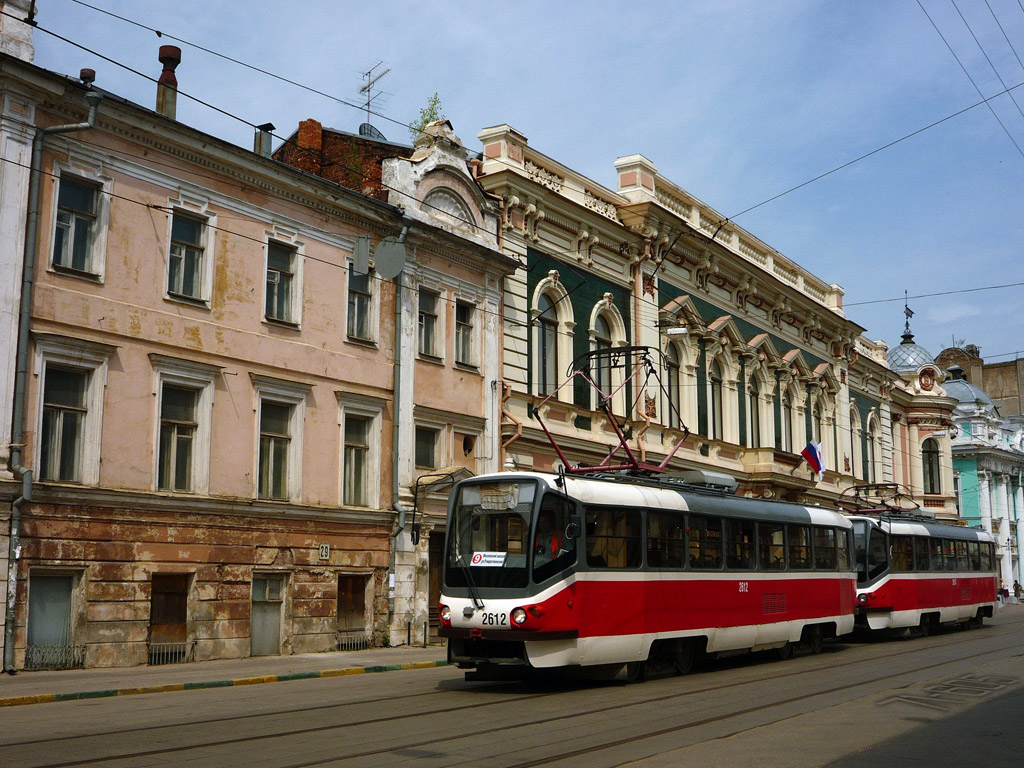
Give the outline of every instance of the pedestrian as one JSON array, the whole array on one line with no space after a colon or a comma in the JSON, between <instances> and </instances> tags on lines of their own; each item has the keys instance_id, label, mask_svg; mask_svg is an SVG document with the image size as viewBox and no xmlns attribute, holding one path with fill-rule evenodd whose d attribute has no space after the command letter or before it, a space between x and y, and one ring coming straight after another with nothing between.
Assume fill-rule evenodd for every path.
<instances>
[{"instance_id":1,"label":"pedestrian","mask_svg":"<svg viewBox=\"0 0 1024 768\"><path fill-rule=\"evenodd\" d=\"M1020 603L1022 589L1021 584L1016 579L1013 584L1014 601L1018 604Z\"/></svg>"}]
</instances>

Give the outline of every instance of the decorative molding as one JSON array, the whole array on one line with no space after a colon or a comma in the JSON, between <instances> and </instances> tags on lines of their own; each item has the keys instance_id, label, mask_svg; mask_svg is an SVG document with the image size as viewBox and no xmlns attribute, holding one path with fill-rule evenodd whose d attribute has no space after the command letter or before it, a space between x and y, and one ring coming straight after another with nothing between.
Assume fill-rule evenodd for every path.
<instances>
[{"instance_id":1,"label":"decorative molding","mask_svg":"<svg viewBox=\"0 0 1024 768\"><path fill-rule=\"evenodd\" d=\"M525 160L524 167L528 176L534 181L541 185L555 192L561 193L564 185L564 178L542 168L529 160Z\"/></svg>"}]
</instances>

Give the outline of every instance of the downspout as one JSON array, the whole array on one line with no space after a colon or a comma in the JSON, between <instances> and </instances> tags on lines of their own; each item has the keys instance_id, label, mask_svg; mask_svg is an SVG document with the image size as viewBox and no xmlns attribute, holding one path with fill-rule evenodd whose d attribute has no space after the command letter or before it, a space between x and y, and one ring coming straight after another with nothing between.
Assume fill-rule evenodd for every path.
<instances>
[{"instance_id":1,"label":"downspout","mask_svg":"<svg viewBox=\"0 0 1024 768\"><path fill-rule=\"evenodd\" d=\"M399 500L400 490L399 452L400 440L400 401L402 374L402 331L403 271L399 271L395 278L395 310L393 396L392 473L392 508L399 513L395 528L391 531L388 593L389 613L389 636L394 613L395 601L397 554L397 539L405 529L407 509ZM398 242L404 244L409 228L407 224L402 227Z\"/></svg>"},{"instance_id":2,"label":"downspout","mask_svg":"<svg viewBox=\"0 0 1024 768\"><path fill-rule=\"evenodd\" d=\"M15 675L14 658L14 630L18 565L20 554L20 532L21 510L24 503L32 501L32 470L23 465L24 430L29 327L34 283L34 264L37 247L39 220L39 204L44 140L47 135L94 129L102 94L90 90L85 93L90 108L85 122L36 129L33 139L21 291L12 422L10 468L22 481L22 493L12 504L8 569L8 582L3 659L4 671ZM88 70L82 70L81 78L88 85L95 75Z\"/></svg>"}]
</instances>

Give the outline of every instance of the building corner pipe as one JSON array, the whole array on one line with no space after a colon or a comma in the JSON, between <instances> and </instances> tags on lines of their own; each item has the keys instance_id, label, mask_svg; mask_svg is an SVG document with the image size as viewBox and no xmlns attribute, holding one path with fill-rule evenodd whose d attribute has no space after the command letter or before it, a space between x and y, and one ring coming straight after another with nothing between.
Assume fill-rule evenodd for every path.
<instances>
[{"instance_id":1,"label":"building corner pipe","mask_svg":"<svg viewBox=\"0 0 1024 768\"><path fill-rule=\"evenodd\" d=\"M89 108L86 121L77 123L37 128L33 137L21 289L12 418L11 450L9 463L11 470L22 479L22 494L12 502L9 539L8 584L4 633L3 668L8 674L15 674L14 655L14 626L16 615L17 574L20 555L20 533L21 513L24 503L32 501L33 471L23 465L25 406L29 334L39 222L39 205L44 141L47 135L88 130L95 127L102 94L89 90L85 95Z\"/></svg>"}]
</instances>

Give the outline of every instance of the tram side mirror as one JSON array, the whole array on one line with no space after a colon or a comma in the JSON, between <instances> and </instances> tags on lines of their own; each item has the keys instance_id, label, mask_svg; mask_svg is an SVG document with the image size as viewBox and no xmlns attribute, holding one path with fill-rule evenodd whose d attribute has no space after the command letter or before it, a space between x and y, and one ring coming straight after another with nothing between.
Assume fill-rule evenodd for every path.
<instances>
[{"instance_id":1,"label":"tram side mirror","mask_svg":"<svg viewBox=\"0 0 1024 768\"><path fill-rule=\"evenodd\" d=\"M576 515L571 515L567 524L564 530L564 535L567 540L573 540L578 536L580 528L580 518Z\"/></svg>"}]
</instances>

